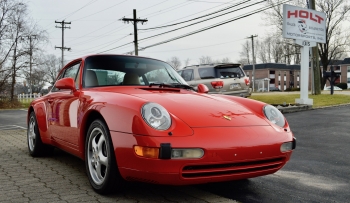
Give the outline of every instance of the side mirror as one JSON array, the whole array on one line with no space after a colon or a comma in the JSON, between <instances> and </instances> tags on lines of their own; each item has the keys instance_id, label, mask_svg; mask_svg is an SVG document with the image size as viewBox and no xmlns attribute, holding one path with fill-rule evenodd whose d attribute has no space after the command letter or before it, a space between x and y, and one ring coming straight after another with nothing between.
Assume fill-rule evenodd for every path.
<instances>
[{"instance_id":1,"label":"side mirror","mask_svg":"<svg viewBox=\"0 0 350 203\"><path fill-rule=\"evenodd\" d=\"M61 78L63 79L58 79L60 80L56 81L55 86L56 88L61 89L69 89L73 91L76 91L75 84L74 80L71 78Z\"/></svg>"},{"instance_id":2,"label":"side mirror","mask_svg":"<svg viewBox=\"0 0 350 203\"><path fill-rule=\"evenodd\" d=\"M197 92L200 93L208 93L209 91L208 87L204 84L199 84L197 87Z\"/></svg>"}]
</instances>

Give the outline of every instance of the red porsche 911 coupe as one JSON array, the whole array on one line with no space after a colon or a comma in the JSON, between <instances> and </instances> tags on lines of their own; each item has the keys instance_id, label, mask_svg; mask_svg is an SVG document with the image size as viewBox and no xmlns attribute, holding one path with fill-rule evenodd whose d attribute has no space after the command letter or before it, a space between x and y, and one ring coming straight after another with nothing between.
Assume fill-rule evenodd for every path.
<instances>
[{"instance_id":1,"label":"red porsche 911 coupe","mask_svg":"<svg viewBox=\"0 0 350 203\"><path fill-rule=\"evenodd\" d=\"M195 90L185 82L181 76L168 64L158 60L142 57L118 55L90 55L72 61L61 70L54 85L48 94L33 101L28 110L28 124L27 139L30 156L42 156L52 153L54 146L85 160L88 178L94 190L99 193L106 194L122 187L125 181L139 181L157 184L184 185L245 179L274 173L283 167L290 158L297 143L283 114L273 106L257 101L240 97L217 94L207 94L208 87L200 83Z\"/></svg>"}]
</instances>

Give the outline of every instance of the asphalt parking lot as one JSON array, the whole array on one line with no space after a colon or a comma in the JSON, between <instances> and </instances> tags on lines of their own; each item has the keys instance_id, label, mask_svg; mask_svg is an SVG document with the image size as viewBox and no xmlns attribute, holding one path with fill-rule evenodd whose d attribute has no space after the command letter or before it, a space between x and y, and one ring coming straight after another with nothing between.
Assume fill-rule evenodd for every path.
<instances>
[{"instance_id":1,"label":"asphalt parking lot","mask_svg":"<svg viewBox=\"0 0 350 203\"><path fill-rule=\"evenodd\" d=\"M297 139L297 147L288 164L275 174L254 178L248 180L180 187L153 185L142 183L128 183L124 190L109 196L100 196L92 190L86 175L83 161L57 149L54 155L49 157L35 158L30 157L27 150L26 141L25 119L26 111L20 110L14 110L0 111L0 202L141 202L245 202L251 203L270 202L350 202L350 175L349 171L350 163L350 136L349 132L350 104L333 107L285 114L288 121Z\"/></svg>"}]
</instances>

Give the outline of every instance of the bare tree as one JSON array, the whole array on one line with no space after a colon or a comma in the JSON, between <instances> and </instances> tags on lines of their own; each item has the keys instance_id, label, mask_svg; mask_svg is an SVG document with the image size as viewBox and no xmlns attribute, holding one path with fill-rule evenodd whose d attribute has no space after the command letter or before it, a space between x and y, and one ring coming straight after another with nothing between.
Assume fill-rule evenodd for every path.
<instances>
[{"instance_id":1,"label":"bare tree","mask_svg":"<svg viewBox=\"0 0 350 203\"><path fill-rule=\"evenodd\" d=\"M18 4L15 8L9 20L10 20L10 30L9 28L11 38L14 42L12 58L12 74L11 89L10 98L12 102L14 99L14 92L16 81L17 73L22 67L23 69L23 64L19 65L19 61L23 63L23 56L26 54L22 47L19 44L19 40L20 38L27 30L25 18L27 14L27 5L26 5L22 3L18 3Z\"/></svg>"},{"instance_id":2,"label":"bare tree","mask_svg":"<svg viewBox=\"0 0 350 203\"><path fill-rule=\"evenodd\" d=\"M188 58L184 60L184 63L185 67L188 66L191 60L192 59Z\"/></svg>"},{"instance_id":3,"label":"bare tree","mask_svg":"<svg viewBox=\"0 0 350 203\"><path fill-rule=\"evenodd\" d=\"M251 64L250 57L252 48L251 50L251 45L249 41L250 40L245 40L247 41L243 44L242 45L242 51L238 54L240 54L240 61L245 62L244 64L246 65Z\"/></svg>"},{"instance_id":4,"label":"bare tree","mask_svg":"<svg viewBox=\"0 0 350 203\"><path fill-rule=\"evenodd\" d=\"M326 71L329 64L331 60L336 59L343 55L348 50L350 33L345 30L343 25L346 20L348 20L349 16L350 6L349 1L345 0L325 0L316 2L317 10L326 13L326 44L319 44L319 54L322 64L324 72ZM321 87L324 87L326 80L322 78L321 83Z\"/></svg>"},{"instance_id":5,"label":"bare tree","mask_svg":"<svg viewBox=\"0 0 350 203\"><path fill-rule=\"evenodd\" d=\"M246 59L242 59L242 58L237 61L237 62L243 66L245 65L249 65L249 64Z\"/></svg>"},{"instance_id":6,"label":"bare tree","mask_svg":"<svg viewBox=\"0 0 350 203\"><path fill-rule=\"evenodd\" d=\"M171 58L172 59L167 60L167 64L168 63L174 68L177 70L179 70L181 66L181 62L179 58L175 56Z\"/></svg>"},{"instance_id":7,"label":"bare tree","mask_svg":"<svg viewBox=\"0 0 350 203\"><path fill-rule=\"evenodd\" d=\"M199 58L199 64L210 64L214 62L214 60L209 56L203 56Z\"/></svg>"},{"instance_id":8,"label":"bare tree","mask_svg":"<svg viewBox=\"0 0 350 203\"><path fill-rule=\"evenodd\" d=\"M319 54L321 62L322 62L323 70L327 70L327 68L331 61L338 58L343 56L348 50L350 33L346 29L344 24L349 18L350 2L347 0L320 0L316 2L316 10L322 12L326 14L326 44L319 44L318 49ZM282 4L278 6L275 6L271 9L265 13L265 17L264 19L268 26L272 26L277 28L275 35L282 36L283 9L282 10ZM289 4L291 4L302 7L306 7L306 2L301 0L289 1ZM282 2L284 0L268 0L268 5L276 5ZM326 81L322 79L321 86L322 88Z\"/></svg>"},{"instance_id":9,"label":"bare tree","mask_svg":"<svg viewBox=\"0 0 350 203\"><path fill-rule=\"evenodd\" d=\"M14 99L15 87L18 82L18 77L22 77L21 73L29 72L25 69L30 69L31 61L29 60L30 56L34 56L35 52L39 51L40 43L47 40L46 33L38 29L36 25L32 23L31 19L28 16L27 10L28 6L21 0L0 0L0 92L3 91L5 86L10 86L10 96L12 101ZM37 58L41 55L37 54ZM28 77L24 76L27 80Z\"/></svg>"},{"instance_id":10,"label":"bare tree","mask_svg":"<svg viewBox=\"0 0 350 203\"><path fill-rule=\"evenodd\" d=\"M0 0L0 92L4 91L4 90L8 83L8 79L11 78L12 74L12 69L8 59L9 59L12 50L17 40L13 40L13 16L16 11L16 7L18 6L18 3L14 1L6 0Z\"/></svg>"},{"instance_id":11,"label":"bare tree","mask_svg":"<svg viewBox=\"0 0 350 203\"><path fill-rule=\"evenodd\" d=\"M232 61L227 57L226 57L222 59L221 62L222 63L232 63Z\"/></svg>"},{"instance_id":12,"label":"bare tree","mask_svg":"<svg viewBox=\"0 0 350 203\"><path fill-rule=\"evenodd\" d=\"M39 68L41 70L45 71L45 74L43 78L44 81L52 84L54 83L56 79L61 68L61 59L56 57L55 55L51 54L52 55L48 55L44 56L40 63Z\"/></svg>"}]
</instances>

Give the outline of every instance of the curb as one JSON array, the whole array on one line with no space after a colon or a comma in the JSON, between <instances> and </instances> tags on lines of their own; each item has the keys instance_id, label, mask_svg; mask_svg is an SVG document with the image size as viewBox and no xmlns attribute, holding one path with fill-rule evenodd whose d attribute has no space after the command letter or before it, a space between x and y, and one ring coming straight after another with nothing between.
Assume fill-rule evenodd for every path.
<instances>
[{"instance_id":1,"label":"curb","mask_svg":"<svg viewBox=\"0 0 350 203\"><path fill-rule=\"evenodd\" d=\"M350 103L345 103L347 104L342 104L327 106L317 107L313 108L312 105L301 104L293 105L295 106L290 105L288 106L274 105L275 107L281 111L281 113L290 113L302 111L311 110L321 109L333 107L345 106L350 105Z\"/></svg>"},{"instance_id":2,"label":"curb","mask_svg":"<svg viewBox=\"0 0 350 203\"><path fill-rule=\"evenodd\" d=\"M275 107L280 110L282 114L283 113L290 113L302 111L310 110L314 109L312 107L312 105L300 104L296 104L298 105L291 105L284 107L285 106L281 106L279 105Z\"/></svg>"}]
</instances>

